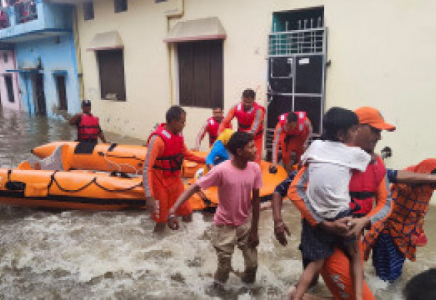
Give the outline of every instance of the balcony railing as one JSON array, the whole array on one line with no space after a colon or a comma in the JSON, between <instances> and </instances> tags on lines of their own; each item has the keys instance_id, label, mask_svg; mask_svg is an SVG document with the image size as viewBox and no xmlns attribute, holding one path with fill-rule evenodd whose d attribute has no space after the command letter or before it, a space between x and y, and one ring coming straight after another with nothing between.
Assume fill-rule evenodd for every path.
<instances>
[{"instance_id":1,"label":"balcony railing","mask_svg":"<svg viewBox=\"0 0 436 300\"><path fill-rule=\"evenodd\" d=\"M7 9L8 8L1 8L0 11L0 29L2 29L10 27L11 23L10 25L9 15Z\"/></svg>"},{"instance_id":2,"label":"balcony railing","mask_svg":"<svg viewBox=\"0 0 436 300\"><path fill-rule=\"evenodd\" d=\"M24 23L37 19L38 17L35 1L30 1L28 2L19 2L14 4L14 8L16 21L17 24L20 24Z\"/></svg>"}]
</instances>

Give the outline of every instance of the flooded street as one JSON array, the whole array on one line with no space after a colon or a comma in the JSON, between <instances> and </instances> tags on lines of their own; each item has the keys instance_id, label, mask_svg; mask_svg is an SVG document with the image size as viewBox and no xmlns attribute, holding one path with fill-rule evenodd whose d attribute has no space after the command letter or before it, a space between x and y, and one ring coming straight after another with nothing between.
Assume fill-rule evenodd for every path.
<instances>
[{"instance_id":1,"label":"flooded street","mask_svg":"<svg viewBox=\"0 0 436 300\"><path fill-rule=\"evenodd\" d=\"M164 239L155 237L151 234L153 224L147 211L107 212L58 211L37 210L0 206L0 299L212 299L282 299L287 288L297 280L301 273L301 262L298 247L300 231L300 215L287 200L284 205L284 218L292 232L289 245L283 248L274 238L271 211L262 211L260 225L259 267L257 283L251 290L241 285L239 278L231 274L227 287L228 291L218 295L209 288L216 265L216 255L210 243L210 230L212 223L212 214L194 213L194 221L175 232L166 231ZM30 150L34 147L57 140L73 140L76 136L76 130L64 121L29 116L25 113L0 109L0 167L5 168L16 167L21 161L31 157ZM407 280L423 270L436 266L436 238L431 230L436 224L436 208L431 206L424 225L430 242L426 247L418 249L416 263L406 261L402 279L390 286L376 278L370 261L365 264L366 279L378 299L401 299L401 290ZM142 141L106 133L107 141L125 144L142 144ZM240 251L235 251L233 265L235 270L242 270L243 260ZM319 295L329 295L324 285L321 281L312 291Z\"/></svg>"}]
</instances>

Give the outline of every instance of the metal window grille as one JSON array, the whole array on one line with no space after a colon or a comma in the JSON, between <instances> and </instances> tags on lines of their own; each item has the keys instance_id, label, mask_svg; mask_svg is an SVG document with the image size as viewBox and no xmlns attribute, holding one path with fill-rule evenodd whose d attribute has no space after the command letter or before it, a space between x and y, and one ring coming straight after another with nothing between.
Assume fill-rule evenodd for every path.
<instances>
[{"instance_id":1,"label":"metal window grille","mask_svg":"<svg viewBox=\"0 0 436 300\"><path fill-rule=\"evenodd\" d=\"M319 53L324 53L324 48L325 32L324 28L313 28L315 29L294 30L296 31L283 32L271 33L269 37L269 56L283 56L296 54Z\"/></svg>"}]
</instances>

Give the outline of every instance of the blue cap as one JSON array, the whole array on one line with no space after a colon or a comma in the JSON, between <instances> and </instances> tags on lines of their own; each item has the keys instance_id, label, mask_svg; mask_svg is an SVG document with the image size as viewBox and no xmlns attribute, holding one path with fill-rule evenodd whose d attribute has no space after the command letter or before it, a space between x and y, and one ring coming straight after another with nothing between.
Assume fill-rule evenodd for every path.
<instances>
[{"instance_id":1,"label":"blue cap","mask_svg":"<svg viewBox=\"0 0 436 300\"><path fill-rule=\"evenodd\" d=\"M83 106L81 107L87 106L91 106L91 101L89 100L83 100L81 105Z\"/></svg>"}]
</instances>

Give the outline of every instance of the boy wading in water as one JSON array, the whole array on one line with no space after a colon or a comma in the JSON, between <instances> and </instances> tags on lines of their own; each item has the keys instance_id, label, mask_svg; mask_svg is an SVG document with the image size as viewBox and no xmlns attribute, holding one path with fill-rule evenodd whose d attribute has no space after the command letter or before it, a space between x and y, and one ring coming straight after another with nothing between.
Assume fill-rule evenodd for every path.
<instances>
[{"instance_id":1,"label":"boy wading in water","mask_svg":"<svg viewBox=\"0 0 436 300\"><path fill-rule=\"evenodd\" d=\"M245 265L245 270L241 279L245 283L251 284L255 281L258 263L257 264L258 226L260 203L259 190L263 185L260 167L254 162L257 151L252 134L241 132L235 132L229 140L227 147L233 155L232 159L223 162L214 168L186 190L177 200L169 212L168 221L168 226L175 230L179 228L178 220L174 214L180 206L184 203L197 191L214 186L218 187L219 203L214 218L214 225L211 241L216 251L218 259L218 267L214 275L214 285L221 285L226 282L232 269L231 264L232 255L236 245L242 251Z\"/></svg>"},{"instance_id":2,"label":"boy wading in water","mask_svg":"<svg viewBox=\"0 0 436 300\"><path fill-rule=\"evenodd\" d=\"M324 127L323 140L314 141L302 157L303 164L308 164L308 173L309 181L305 198L314 214L321 220L336 220L346 218L351 218L352 213L349 207L350 202L349 185L353 170L365 171L372 157L359 147L353 147L355 134L356 134L359 122L357 115L352 111L337 107L333 107L324 116ZM312 227L307 221L303 221L301 243L303 259L310 262L304 270L296 287L291 289L288 294L289 299L301 299L311 284L313 278L320 272L325 260L334 253L334 247L341 247L350 259L352 267L351 271L355 289L355 299L362 300L363 268L360 250L358 244L358 237L343 238L323 230L318 227Z\"/></svg>"}]
</instances>

